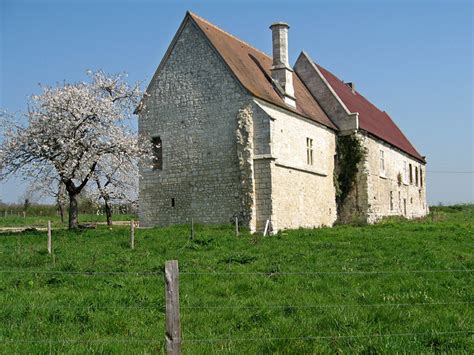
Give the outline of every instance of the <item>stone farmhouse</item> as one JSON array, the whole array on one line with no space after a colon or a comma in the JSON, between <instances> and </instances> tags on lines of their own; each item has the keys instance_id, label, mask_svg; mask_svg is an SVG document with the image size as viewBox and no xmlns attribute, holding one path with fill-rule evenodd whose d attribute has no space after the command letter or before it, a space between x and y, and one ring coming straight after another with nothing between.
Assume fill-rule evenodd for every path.
<instances>
[{"instance_id":1,"label":"stone farmhouse","mask_svg":"<svg viewBox=\"0 0 474 355\"><path fill-rule=\"evenodd\" d=\"M344 222L359 219L372 223L385 216L400 215L410 218L425 216L428 211L426 200L426 161L404 135L387 113L378 109L356 90L354 84L344 82L311 59L307 53L301 52L293 68L288 64L288 25L282 22L271 25L273 56L269 56L194 14L188 11L150 83L139 107L139 132L149 136L155 147L153 163L141 167L139 199L141 224L147 226L189 223L191 219L199 223L228 223L238 216L240 223L254 231L262 231L268 221L274 231L287 228L330 226L337 221Z\"/></svg>"}]
</instances>

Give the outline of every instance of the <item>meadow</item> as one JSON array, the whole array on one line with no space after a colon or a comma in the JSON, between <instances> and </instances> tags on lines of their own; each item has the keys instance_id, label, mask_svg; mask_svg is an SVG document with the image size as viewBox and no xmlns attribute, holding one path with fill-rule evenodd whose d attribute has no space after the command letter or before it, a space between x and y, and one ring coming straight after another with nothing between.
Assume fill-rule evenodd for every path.
<instances>
[{"instance_id":1,"label":"meadow","mask_svg":"<svg viewBox=\"0 0 474 355\"><path fill-rule=\"evenodd\" d=\"M0 353L139 353L164 352L164 289L163 272L165 260L179 260L181 321L183 341L182 353L189 354L230 353L273 353L292 354L315 353L474 353L474 205L434 207L430 216L416 221L388 219L371 226L339 226L332 228L291 230L265 237L244 231L236 238L233 226L195 226L195 237L191 241L189 225L136 230L135 249L129 249L129 229L121 225L74 232L62 229L53 230L53 256L46 252L46 232L32 230L19 233L0 233Z\"/></svg>"}]
</instances>

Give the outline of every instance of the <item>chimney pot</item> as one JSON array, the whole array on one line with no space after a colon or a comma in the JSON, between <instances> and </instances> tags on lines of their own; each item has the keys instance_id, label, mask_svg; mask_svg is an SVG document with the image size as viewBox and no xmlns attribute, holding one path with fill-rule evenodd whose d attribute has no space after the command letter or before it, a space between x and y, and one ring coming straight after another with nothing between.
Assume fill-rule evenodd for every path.
<instances>
[{"instance_id":1,"label":"chimney pot","mask_svg":"<svg viewBox=\"0 0 474 355\"><path fill-rule=\"evenodd\" d=\"M293 75L293 71L290 67L289 63L288 48L288 34L289 24L282 22L276 22L270 26L272 33L273 60L271 70L272 78L280 84L284 91L284 99L285 103L293 107L296 107L295 96L294 98Z\"/></svg>"},{"instance_id":2,"label":"chimney pot","mask_svg":"<svg viewBox=\"0 0 474 355\"><path fill-rule=\"evenodd\" d=\"M355 83L351 82L349 82L345 84L347 85L351 88L353 93L355 93Z\"/></svg>"}]
</instances>

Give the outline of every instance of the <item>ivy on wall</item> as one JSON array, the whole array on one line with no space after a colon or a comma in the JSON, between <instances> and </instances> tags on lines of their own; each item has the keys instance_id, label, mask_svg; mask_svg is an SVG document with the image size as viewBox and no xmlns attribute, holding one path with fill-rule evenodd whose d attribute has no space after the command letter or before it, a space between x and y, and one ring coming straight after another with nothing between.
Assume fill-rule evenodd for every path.
<instances>
[{"instance_id":1,"label":"ivy on wall","mask_svg":"<svg viewBox=\"0 0 474 355\"><path fill-rule=\"evenodd\" d=\"M358 136L354 134L350 135L337 137L336 150L337 158L335 167L334 182L336 190L336 202L339 209L350 193L356 181L359 163L365 159L366 154L366 150Z\"/></svg>"}]
</instances>

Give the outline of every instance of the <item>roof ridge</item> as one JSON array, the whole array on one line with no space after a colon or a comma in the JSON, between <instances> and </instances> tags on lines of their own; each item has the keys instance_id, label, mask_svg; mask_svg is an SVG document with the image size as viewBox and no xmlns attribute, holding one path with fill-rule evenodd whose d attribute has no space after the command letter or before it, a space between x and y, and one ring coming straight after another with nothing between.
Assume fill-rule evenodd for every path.
<instances>
[{"instance_id":1,"label":"roof ridge","mask_svg":"<svg viewBox=\"0 0 474 355\"><path fill-rule=\"evenodd\" d=\"M220 31L230 37L240 42L258 52L259 52L269 59L273 59L268 54L257 48L239 38L224 30L216 25L196 14L190 11L188 11L189 15L202 21Z\"/></svg>"},{"instance_id":2,"label":"roof ridge","mask_svg":"<svg viewBox=\"0 0 474 355\"><path fill-rule=\"evenodd\" d=\"M321 65L316 63L313 64L315 64L333 76L343 84L347 86L348 90L351 90L363 99L364 99L364 101L382 113L386 113L386 111L381 109L371 101L365 96L355 89L350 89L350 88L345 81L341 79L332 72Z\"/></svg>"},{"instance_id":3,"label":"roof ridge","mask_svg":"<svg viewBox=\"0 0 474 355\"><path fill-rule=\"evenodd\" d=\"M333 86L338 96L342 95L349 95L359 102L357 109L352 107L351 111L359 109L372 111L378 116L373 116L369 111L364 114L360 111L361 117L361 127L377 137L390 144L411 156L419 160L424 161L423 157L400 128L386 111L382 110L367 98L356 90L353 90L352 94L348 92L352 89L344 81L327 69L317 63L313 62L322 72L324 76L327 76L327 80L333 80L335 85L337 81L338 90L335 86ZM362 127L363 118L367 116L367 118L371 117L372 124L383 125L383 120L389 122L392 127L389 129L396 131L402 140L397 142L398 137L384 134L380 131L377 132L368 126L365 128ZM344 92L337 92L341 90Z\"/></svg>"}]
</instances>

